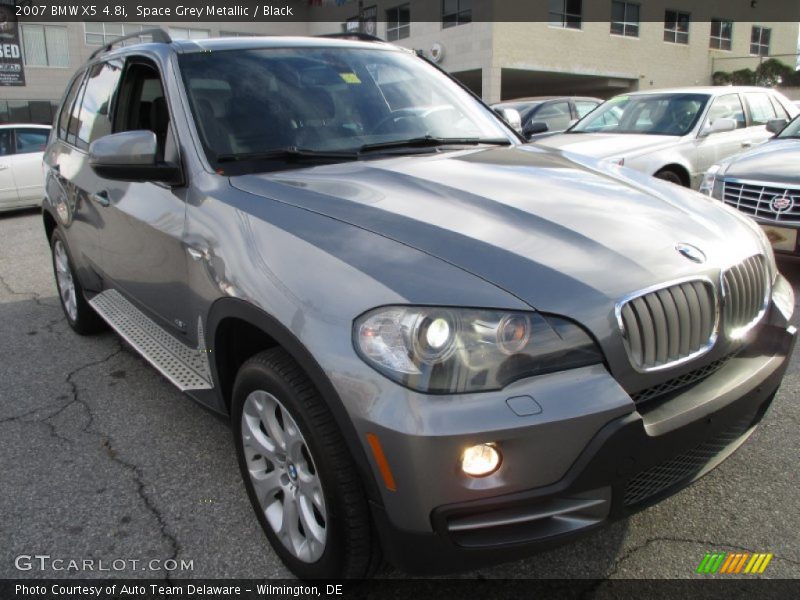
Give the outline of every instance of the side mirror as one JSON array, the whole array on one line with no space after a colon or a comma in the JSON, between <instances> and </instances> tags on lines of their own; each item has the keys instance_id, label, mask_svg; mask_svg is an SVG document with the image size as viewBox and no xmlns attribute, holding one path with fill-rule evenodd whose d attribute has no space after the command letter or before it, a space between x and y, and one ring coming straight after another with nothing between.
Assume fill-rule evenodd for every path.
<instances>
[{"instance_id":1,"label":"side mirror","mask_svg":"<svg viewBox=\"0 0 800 600\"><path fill-rule=\"evenodd\" d=\"M137 182L151 181L176 185L182 183L182 172L180 167L176 164L157 161L157 142L155 133L148 130L136 130L103 136L90 144L89 151L89 165L98 176L106 179Z\"/></svg>"},{"instance_id":2,"label":"side mirror","mask_svg":"<svg viewBox=\"0 0 800 600\"><path fill-rule=\"evenodd\" d=\"M766 126L767 131L776 134L785 128L788 122L785 118L777 118L775 119L771 119L767 121Z\"/></svg>"},{"instance_id":3,"label":"side mirror","mask_svg":"<svg viewBox=\"0 0 800 600\"><path fill-rule=\"evenodd\" d=\"M737 123L734 119L728 118L717 118L710 127L708 125L703 128L700 133L700 137L704 137L714 133L726 132L735 130L737 127Z\"/></svg>"},{"instance_id":4,"label":"side mirror","mask_svg":"<svg viewBox=\"0 0 800 600\"><path fill-rule=\"evenodd\" d=\"M516 131L520 132L522 128L521 123L521 118L520 114L516 109L510 108L496 108L495 111L504 121Z\"/></svg>"},{"instance_id":5,"label":"side mirror","mask_svg":"<svg viewBox=\"0 0 800 600\"><path fill-rule=\"evenodd\" d=\"M523 135L529 139L533 136L542 133L546 132L550 129L546 123L536 121L538 122L531 122L526 125L523 130Z\"/></svg>"}]
</instances>

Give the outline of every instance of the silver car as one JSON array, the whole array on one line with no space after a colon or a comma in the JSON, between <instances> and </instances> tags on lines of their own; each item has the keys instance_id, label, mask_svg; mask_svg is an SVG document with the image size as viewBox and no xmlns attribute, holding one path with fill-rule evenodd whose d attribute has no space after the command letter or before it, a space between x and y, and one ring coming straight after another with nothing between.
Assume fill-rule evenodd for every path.
<instances>
[{"instance_id":1,"label":"silver car","mask_svg":"<svg viewBox=\"0 0 800 600\"><path fill-rule=\"evenodd\" d=\"M107 323L179 389L229 420L243 480L258 521L279 557L300 577L364 577L375 571L383 555L400 568L419 573L462 569L518 557L569 540L659 501L708 472L743 443L761 420L781 384L795 340L792 287L777 271L769 242L749 218L685 189L577 156L525 144L488 106L434 65L390 44L322 38L249 38L172 41L163 31L148 31L154 42L98 51L70 82L45 157L47 179L43 218L64 315L75 332L88 335Z\"/></svg>"},{"instance_id":2,"label":"silver car","mask_svg":"<svg viewBox=\"0 0 800 600\"><path fill-rule=\"evenodd\" d=\"M673 183L697 189L706 170L716 162L762 143L772 135L765 126L772 119L793 117L799 112L797 107L781 94L771 89L752 87L692 87L630 93L614 97L562 134L545 138L537 144L603 159L611 163L635 169Z\"/></svg>"},{"instance_id":3,"label":"silver car","mask_svg":"<svg viewBox=\"0 0 800 600\"><path fill-rule=\"evenodd\" d=\"M0 126L0 212L41 205L44 194L44 179L42 165L42 158L51 130L50 125L30 124L9 124Z\"/></svg>"}]
</instances>

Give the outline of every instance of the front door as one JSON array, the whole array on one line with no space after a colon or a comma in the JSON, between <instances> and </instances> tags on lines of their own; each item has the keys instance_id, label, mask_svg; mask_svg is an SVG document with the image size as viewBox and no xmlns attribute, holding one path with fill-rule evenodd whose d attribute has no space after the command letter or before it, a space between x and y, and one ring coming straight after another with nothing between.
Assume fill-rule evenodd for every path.
<instances>
[{"instance_id":1,"label":"front door","mask_svg":"<svg viewBox=\"0 0 800 600\"><path fill-rule=\"evenodd\" d=\"M94 194L102 199L104 222L99 238L101 268L109 286L117 289L147 312L169 331L194 343L196 331L191 322L186 281L188 255L182 242L185 218L184 190L153 182L127 182L104 180ZM170 113L161 74L155 64L147 59L133 57L126 60L111 125L114 133L135 130L151 130L157 136L160 157L179 162L170 122Z\"/></svg>"}]
</instances>

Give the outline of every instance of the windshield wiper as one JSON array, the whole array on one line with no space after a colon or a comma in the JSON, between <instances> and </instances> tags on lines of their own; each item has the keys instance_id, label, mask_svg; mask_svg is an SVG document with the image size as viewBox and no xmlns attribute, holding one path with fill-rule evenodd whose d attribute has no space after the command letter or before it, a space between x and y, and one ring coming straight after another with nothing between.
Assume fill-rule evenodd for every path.
<instances>
[{"instance_id":1,"label":"windshield wiper","mask_svg":"<svg viewBox=\"0 0 800 600\"><path fill-rule=\"evenodd\" d=\"M267 160L271 159L286 160L311 159L327 159L354 160L358 158L358 154L354 152L350 152L328 151L299 148L295 146L286 147L257 152L248 152L224 154L217 156L217 162L236 162L250 160Z\"/></svg>"},{"instance_id":2,"label":"windshield wiper","mask_svg":"<svg viewBox=\"0 0 800 600\"><path fill-rule=\"evenodd\" d=\"M490 138L486 139L478 138L442 138L431 136L420 137L401 140L397 140L363 145L359 150L360 153L400 148L417 148L436 147L450 145L479 145L483 144L496 145L510 145L511 143L508 139L502 138Z\"/></svg>"}]
</instances>

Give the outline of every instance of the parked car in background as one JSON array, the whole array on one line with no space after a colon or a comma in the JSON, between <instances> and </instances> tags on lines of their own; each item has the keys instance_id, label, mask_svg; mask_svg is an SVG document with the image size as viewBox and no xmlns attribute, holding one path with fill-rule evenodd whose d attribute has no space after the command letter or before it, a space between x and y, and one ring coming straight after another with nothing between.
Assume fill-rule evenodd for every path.
<instances>
[{"instance_id":1,"label":"parked car in background","mask_svg":"<svg viewBox=\"0 0 800 600\"><path fill-rule=\"evenodd\" d=\"M566 151L584 154L638 170L673 183L694 188L698 187L706 170L715 163L761 143L772 135L766 128L767 121L779 118L789 119L800 112L785 96L771 89L752 87L728 87L701 87L659 90L625 94L614 97L562 134L545 138L537 143Z\"/></svg>"},{"instance_id":2,"label":"parked car in background","mask_svg":"<svg viewBox=\"0 0 800 600\"><path fill-rule=\"evenodd\" d=\"M800 227L800 117L796 117L793 121L779 131L777 135L757 148L712 166L706 173L700 190L752 217L762 226L776 251L796 255L800 254L798 243L798 231ZM771 128L778 129L777 121Z\"/></svg>"},{"instance_id":3,"label":"parked car in background","mask_svg":"<svg viewBox=\"0 0 800 600\"><path fill-rule=\"evenodd\" d=\"M43 153L46 147L51 128L49 125L29 124L14 124L12 125L0 125L0 212L14 209L41 205L44 194L44 180L42 164Z\"/></svg>"},{"instance_id":4,"label":"parked car in background","mask_svg":"<svg viewBox=\"0 0 800 600\"><path fill-rule=\"evenodd\" d=\"M563 131L603 103L602 99L591 97L569 97L543 96L514 99L492 105L494 110L511 109L516 110L520 116L520 125L518 131L531 140Z\"/></svg>"}]
</instances>

